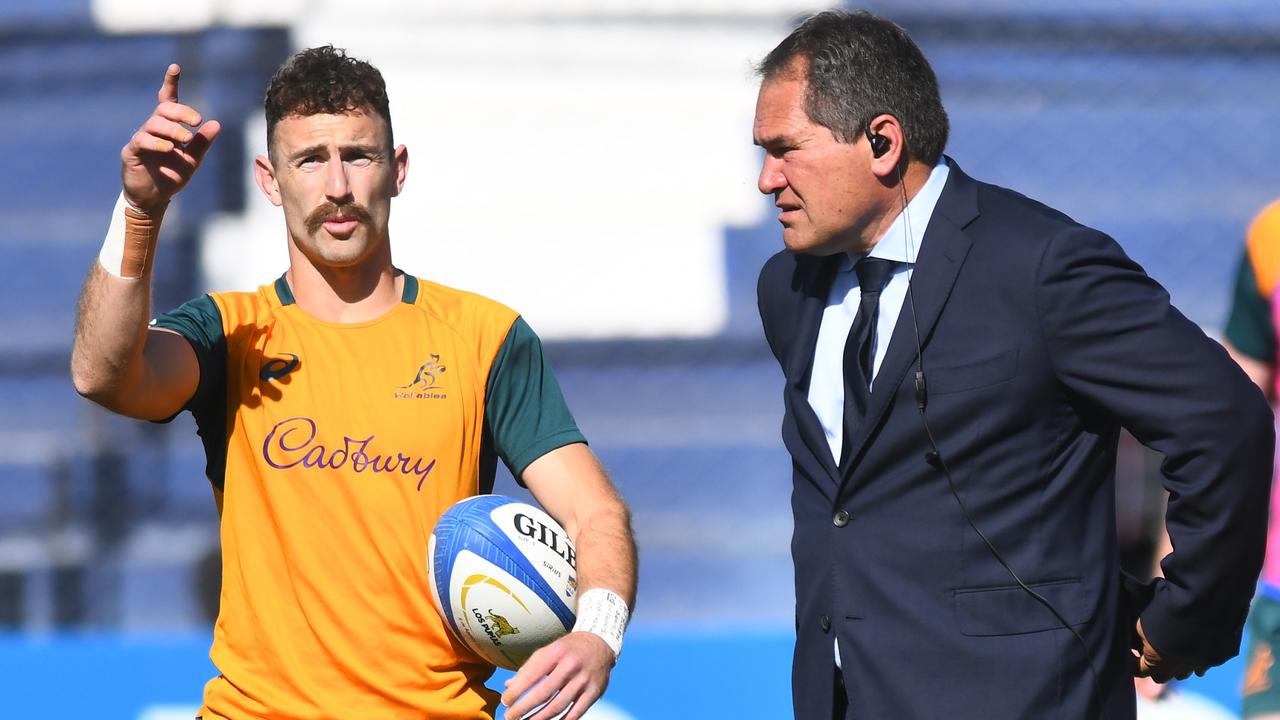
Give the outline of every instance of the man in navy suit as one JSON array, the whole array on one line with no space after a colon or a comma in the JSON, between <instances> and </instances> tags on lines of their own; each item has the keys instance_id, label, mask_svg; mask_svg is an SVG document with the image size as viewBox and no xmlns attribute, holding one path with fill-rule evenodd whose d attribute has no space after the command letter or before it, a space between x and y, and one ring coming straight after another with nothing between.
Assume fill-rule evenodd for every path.
<instances>
[{"instance_id":1,"label":"man in navy suit","mask_svg":"<svg viewBox=\"0 0 1280 720\"><path fill-rule=\"evenodd\" d=\"M796 718L1133 718L1133 674L1165 681L1202 671L1234 655L1263 554L1274 431L1266 401L1221 348L1170 305L1168 294L1108 237L1017 193L970 179L944 152L949 126L931 67L901 27L866 13L825 12L803 23L764 59L753 137L766 152L758 188L776 199L785 248L762 268L757 294L766 338L785 375L783 439L792 456L797 638L792 676ZM1164 579L1144 586L1123 576L1118 564L1114 510L1115 452L1121 427L1166 456L1162 470L1170 498L1166 523L1175 549L1163 562Z\"/></svg>"}]
</instances>

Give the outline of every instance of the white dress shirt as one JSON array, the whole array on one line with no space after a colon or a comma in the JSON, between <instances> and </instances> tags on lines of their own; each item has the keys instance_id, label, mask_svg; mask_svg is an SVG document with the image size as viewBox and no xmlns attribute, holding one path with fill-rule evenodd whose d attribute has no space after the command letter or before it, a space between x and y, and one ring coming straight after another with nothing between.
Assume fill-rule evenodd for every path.
<instances>
[{"instance_id":1,"label":"white dress shirt","mask_svg":"<svg viewBox=\"0 0 1280 720\"><path fill-rule=\"evenodd\" d=\"M822 318L816 344L807 397L823 428L834 458L839 463L843 444L844 396L843 359L846 340L859 307L861 296L857 275L852 269L857 258L846 255L832 284ZM944 159L940 159L924 185L877 243L868 255L897 263L880 297L878 315L873 338L873 366L870 380L872 388L906 297L909 281L923 236L950 171Z\"/></svg>"},{"instance_id":2,"label":"white dress shirt","mask_svg":"<svg viewBox=\"0 0 1280 720\"><path fill-rule=\"evenodd\" d=\"M817 339L807 397L822 426L835 461L839 464L843 443L844 397L843 360L845 343L860 304L861 296L857 275L852 269L858 258L846 255L830 288ZM924 185L867 255L897 263L880 297L876 324L873 337L873 363L870 387L874 389L874 380L885 357L890 339L906 298L910 278L923 236L946 181L950 169L941 157ZM838 639L833 639L835 666L842 667Z\"/></svg>"}]
</instances>

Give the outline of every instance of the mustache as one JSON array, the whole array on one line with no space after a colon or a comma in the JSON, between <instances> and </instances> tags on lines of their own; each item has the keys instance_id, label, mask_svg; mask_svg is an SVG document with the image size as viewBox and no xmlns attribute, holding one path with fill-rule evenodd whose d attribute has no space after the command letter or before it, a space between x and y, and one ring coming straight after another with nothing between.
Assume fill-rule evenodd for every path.
<instances>
[{"instance_id":1,"label":"mustache","mask_svg":"<svg viewBox=\"0 0 1280 720\"><path fill-rule=\"evenodd\" d=\"M306 219L306 226L309 233L313 234L319 230L325 222L337 217L348 217L365 224L370 224L372 219L367 209L357 203L349 203L341 205L330 202L326 202L311 212Z\"/></svg>"}]
</instances>

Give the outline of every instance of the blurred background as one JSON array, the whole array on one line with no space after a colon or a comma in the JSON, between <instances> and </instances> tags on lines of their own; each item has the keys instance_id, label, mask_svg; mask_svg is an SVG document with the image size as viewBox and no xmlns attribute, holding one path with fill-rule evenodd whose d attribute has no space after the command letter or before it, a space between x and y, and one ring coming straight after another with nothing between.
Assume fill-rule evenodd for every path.
<instances>
[{"instance_id":1,"label":"blurred background","mask_svg":"<svg viewBox=\"0 0 1280 720\"><path fill-rule=\"evenodd\" d=\"M364 0L357 4L327 0L2 0L0 9L0 201L0 638L0 685L14 717L190 718L213 668L206 657L217 599L217 517L191 417L162 426L115 418L75 395L67 373L75 304L84 273L96 257L118 190L118 150L150 112L167 62L183 65L182 98L225 126L204 167L168 214L156 261L155 301L158 312L208 290L249 289L272 280L286 268L283 221L251 183L251 159L265 149L261 99L269 75L295 49L330 42L378 65L388 81L396 139L410 148L410 178L392 216L393 255L408 272L491 296L519 309L544 339L576 418L633 508L641 556L641 594L626 650L597 718L788 717L793 598L790 559L789 460L780 442L781 377L757 329L755 273L781 243L770 201L754 189L761 155L750 143L756 84L751 67L817 4L784 0ZM934 64L954 129L948 152L969 174L1034 196L1113 236L1170 291L1177 306L1212 335L1221 331L1248 220L1280 191L1280 6L1268 0L887 0L865 4L906 26ZM1128 440L1120 461L1119 518L1127 565L1144 574L1162 503L1154 458ZM1239 661L1181 689L1236 711ZM521 494L507 476L496 491Z\"/></svg>"}]
</instances>

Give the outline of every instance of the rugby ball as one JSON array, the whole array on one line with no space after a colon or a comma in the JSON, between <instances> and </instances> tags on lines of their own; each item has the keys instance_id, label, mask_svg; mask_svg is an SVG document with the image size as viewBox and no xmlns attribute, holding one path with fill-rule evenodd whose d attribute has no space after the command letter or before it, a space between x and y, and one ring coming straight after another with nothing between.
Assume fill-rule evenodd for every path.
<instances>
[{"instance_id":1,"label":"rugby ball","mask_svg":"<svg viewBox=\"0 0 1280 720\"><path fill-rule=\"evenodd\" d=\"M438 521L428 542L429 583L433 601L453 634L481 658L497 666L517 670L536 650L568 633L575 623L576 591L576 553L564 529L540 508L502 495L481 495L461 500L446 511Z\"/></svg>"}]
</instances>

